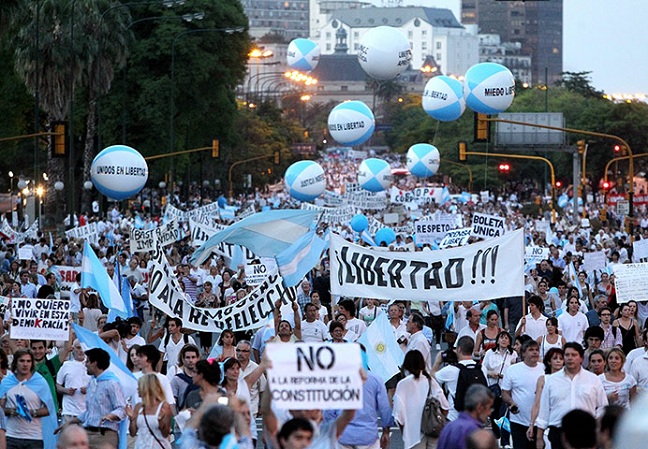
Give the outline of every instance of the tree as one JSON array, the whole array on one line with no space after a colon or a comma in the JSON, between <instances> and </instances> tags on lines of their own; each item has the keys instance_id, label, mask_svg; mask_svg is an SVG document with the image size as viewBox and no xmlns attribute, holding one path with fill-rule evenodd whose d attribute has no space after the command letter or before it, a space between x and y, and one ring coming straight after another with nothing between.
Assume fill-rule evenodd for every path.
<instances>
[{"instance_id":1,"label":"tree","mask_svg":"<svg viewBox=\"0 0 648 449\"><path fill-rule=\"evenodd\" d=\"M585 97L603 99L603 92L595 89L591 84L590 73L592 72L586 71L580 72L562 72L562 82L558 84L569 90L580 94Z\"/></svg>"}]
</instances>

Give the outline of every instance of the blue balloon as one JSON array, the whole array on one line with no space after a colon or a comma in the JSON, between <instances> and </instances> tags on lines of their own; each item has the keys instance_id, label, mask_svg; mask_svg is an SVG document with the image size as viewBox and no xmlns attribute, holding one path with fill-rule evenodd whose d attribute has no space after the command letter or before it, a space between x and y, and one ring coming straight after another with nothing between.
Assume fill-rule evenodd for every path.
<instances>
[{"instance_id":1,"label":"blue balloon","mask_svg":"<svg viewBox=\"0 0 648 449\"><path fill-rule=\"evenodd\" d=\"M388 245L392 243L396 239L396 235L393 229L386 227L377 231L374 239L377 244L380 245L384 242Z\"/></svg>"},{"instance_id":2,"label":"blue balloon","mask_svg":"<svg viewBox=\"0 0 648 449\"><path fill-rule=\"evenodd\" d=\"M365 215L361 214L358 214L353 217L350 222L351 228L356 232L361 233L367 229L368 227L368 219Z\"/></svg>"}]
</instances>

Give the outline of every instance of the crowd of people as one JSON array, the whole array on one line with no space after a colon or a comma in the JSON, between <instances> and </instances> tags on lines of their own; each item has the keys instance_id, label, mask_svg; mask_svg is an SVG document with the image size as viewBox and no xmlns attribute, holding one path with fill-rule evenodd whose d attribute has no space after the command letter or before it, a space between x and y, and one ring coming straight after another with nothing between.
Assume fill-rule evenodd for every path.
<instances>
[{"instance_id":1,"label":"crowd of people","mask_svg":"<svg viewBox=\"0 0 648 449\"><path fill-rule=\"evenodd\" d=\"M163 220L148 214L159 201L183 208L179 195L144 192L136 210L121 212L116 204L103 218L82 216L79 223L96 222L98 234L92 245L110 278L121 288L122 278L128 279L135 315L127 319L110 319L99 293L81 285L80 277L66 290L58 267L80 267L83 241L59 236L4 243L0 253L1 294L8 298L70 298L70 320L103 339L106 348L88 348L72 330L66 342L11 339L12 303L5 304L0 342L0 448L49 448L56 433L59 447L119 447L122 436L132 448L251 448L261 444L282 449L333 448L388 449L393 426L400 427L404 449L523 448L611 448L616 419L632 408L638 393L648 389L648 301L617 302L613 267L634 261L632 241L648 238L648 230L639 227L635 235L628 235L610 213L606 222L595 219L576 224L566 214L548 228L546 216L523 216L518 198L531 190L525 181L508 192L479 201L420 204L405 214L393 204L372 214L379 221L383 213L400 212L400 229L408 229L417 218L437 212L459 215L467 226L474 212L504 216L509 230L524 228L526 245L548 248L548 258L527 264L522 296L486 301L409 301L331 296L329 259L325 255L299 285L295 303L277 301L271 318L255 331L193 332L178 316L167 316L150 305L148 283L153 262L149 253L130 251L128 235L137 220L146 229ZM264 354L267 344L315 343L354 344L383 313L404 356L400 373L386 380L369 371L364 374L363 403L359 410L281 410L273 405L265 371L273 364ZM164 251L190 307L224 308L247 296L255 288L243 264L232 267L224 257L215 255L198 267L190 262L195 248L188 233ZM331 156L323 161L331 188L340 194L356 174L351 163ZM270 191L241 197L240 208L288 207L294 203L283 193ZM435 436L422 433L421 424L428 398L434 398L445 425ZM417 245L413 233L400 233L388 249L400 251L432 251L431 245ZM118 357L137 380L137 391L129 393L111 367L111 357ZM366 245L346 223L322 224L348 239ZM583 268L586 252L604 251L606 267ZM184 202L184 209L201 205L195 194ZM413 178L403 178L400 188L416 188Z\"/></svg>"}]
</instances>

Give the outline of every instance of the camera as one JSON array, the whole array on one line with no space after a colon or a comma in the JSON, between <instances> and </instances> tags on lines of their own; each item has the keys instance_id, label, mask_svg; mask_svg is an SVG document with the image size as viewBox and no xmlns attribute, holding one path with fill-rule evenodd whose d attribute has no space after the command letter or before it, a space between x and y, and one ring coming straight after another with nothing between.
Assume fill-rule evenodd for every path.
<instances>
[{"instance_id":1,"label":"camera","mask_svg":"<svg viewBox=\"0 0 648 449\"><path fill-rule=\"evenodd\" d=\"M451 348L447 349L441 353L442 360L444 364L454 364L458 363L458 359L457 355Z\"/></svg>"}]
</instances>

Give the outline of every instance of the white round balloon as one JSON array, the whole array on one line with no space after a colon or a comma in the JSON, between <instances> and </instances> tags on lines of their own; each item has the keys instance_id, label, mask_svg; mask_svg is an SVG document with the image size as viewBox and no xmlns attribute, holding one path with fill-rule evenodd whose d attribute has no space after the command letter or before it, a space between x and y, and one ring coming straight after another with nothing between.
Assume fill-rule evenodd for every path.
<instances>
[{"instance_id":1,"label":"white round balloon","mask_svg":"<svg viewBox=\"0 0 648 449\"><path fill-rule=\"evenodd\" d=\"M375 158L370 158L363 161L358 168L358 182L363 189L373 192L379 192L387 189L390 185L393 179L390 166L386 161Z\"/></svg>"},{"instance_id":2,"label":"white round balloon","mask_svg":"<svg viewBox=\"0 0 648 449\"><path fill-rule=\"evenodd\" d=\"M331 136L339 143L345 145L359 145L367 141L371 136L375 127L375 121L374 116L370 108L364 102L355 100L345 102L338 105L331 111L328 117L328 125Z\"/></svg>"},{"instance_id":3,"label":"white round balloon","mask_svg":"<svg viewBox=\"0 0 648 449\"><path fill-rule=\"evenodd\" d=\"M303 160L292 164L286 171L284 177L284 182L292 197L301 201L310 201L316 198L325 191L326 181L323 168L317 162Z\"/></svg>"},{"instance_id":4,"label":"white round balloon","mask_svg":"<svg viewBox=\"0 0 648 449\"><path fill-rule=\"evenodd\" d=\"M407 153L407 167L412 175L421 178L426 178L434 175L438 170L440 163L440 154L437 148L431 144L419 143L410 147Z\"/></svg>"},{"instance_id":5,"label":"white round balloon","mask_svg":"<svg viewBox=\"0 0 648 449\"><path fill-rule=\"evenodd\" d=\"M408 40L404 34L396 28L388 26L378 26L367 31L362 38L358 52L358 59L361 66L368 75L378 80L388 80L394 78L407 69L409 65L412 55L410 45Z\"/></svg>"},{"instance_id":6,"label":"white round balloon","mask_svg":"<svg viewBox=\"0 0 648 449\"><path fill-rule=\"evenodd\" d=\"M466 105L474 111L483 114L497 114L505 111L511 104L514 98L515 90L515 81L513 76L509 69L502 65L495 63L486 62L477 64L473 66L466 72L464 82L464 96L466 101Z\"/></svg>"},{"instance_id":7,"label":"white round balloon","mask_svg":"<svg viewBox=\"0 0 648 449\"><path fill-rule=\"evenodd\" d=\"M315 69L319 61L320 53L320 48L318 44L311 40L302 38L297 38L290 42L287 51L287 64L293 69L301 71L309 72Z\"/></svg>"},{"instance_id":8,"label":"white round balloon","mask_svg":"<svg viewBox=\"0 0 648 449\"><path fill-rule=\"evenodd\" d=\"M105 148L94 159L91 166L91 179L95 187L102 193L112 199L119 200L128 198L138 193L144 186L148 178L148 167L146 162L142 155L133 148L123 145L116 145Z\"/></svg>"},{"instance_id":9,"label":"white round balloon","mask_svg":"<svg viewBox=\"0 0 648 449\"><path fill-rule=\"evenodd\" d=\"M428 81L425 87L422 98L422 106L426 113L432 117L440 121L453 121L459 118L463 113L466 106L463 94L463 84L456 79L441 75L433 78Z\"/></svg>"}]
</instances>

